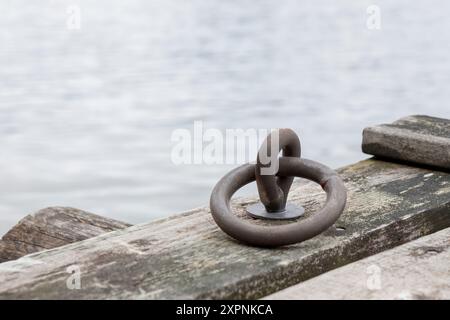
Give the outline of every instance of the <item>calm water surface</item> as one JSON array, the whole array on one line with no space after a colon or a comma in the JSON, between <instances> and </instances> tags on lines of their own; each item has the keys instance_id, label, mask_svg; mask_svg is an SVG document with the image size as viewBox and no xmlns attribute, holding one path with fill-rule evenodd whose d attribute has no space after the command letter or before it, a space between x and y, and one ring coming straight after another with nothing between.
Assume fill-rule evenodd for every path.
<instances>
[{"instance_id":1,"label":"calm water surface","mask_svg":"<svg viewBox=\"0 0 450 320\"><path fill-rule=\"evenodd\" d=\"M211 1L87 0L51 1L2 0L0 6L0 235L25 215L47 206L59 205L72 206L132 223L144 222L207 203L210 191L215 182L233 166L175 165L171 162L171 133L178 128L192 129L193 121L202 120L205 126L213 128L264 128L291 127L301 135L304 156L337 167L365 158L360 149L362 129L367 125L392 121L408 114L425 114L450 118L450 25L448 1L375 1L381 10L381 30L368 30L366 25L368 1L281 1ZM81 30L68 30L66 9L69 5L78 5L81 10Z\"/></svg>"}]
</instances>

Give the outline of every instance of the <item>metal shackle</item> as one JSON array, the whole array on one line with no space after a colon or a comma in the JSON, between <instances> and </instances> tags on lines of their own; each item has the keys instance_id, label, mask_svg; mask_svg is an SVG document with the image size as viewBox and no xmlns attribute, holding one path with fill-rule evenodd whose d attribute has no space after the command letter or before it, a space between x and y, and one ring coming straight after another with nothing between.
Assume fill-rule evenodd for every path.
<instances>
[{"instance_id":1,"label":"metal shackle","mask_svg":"<svg viewBox=\"0 0 450 320\"><path fill-rule=\"evenodd\" d=\"M294 180L293 176L277 176L276 173L278 165L278 155L281 150L283 157L301 157L301 148L300 141L296 133L290 129L280 129L269 134L263 143L258 152L257 160L255 168L255 174L258 191L260 199L264 206L267 212L280 212L285 210L288 193L291 186ZM264 174L265 169L268 171L274 171L268 174ZM265 164L261 163L261 158L266 160ZM272 147L276 147L275 151ZM268 170L272 167L273 170Z\"/></svg>"}]
</instances>

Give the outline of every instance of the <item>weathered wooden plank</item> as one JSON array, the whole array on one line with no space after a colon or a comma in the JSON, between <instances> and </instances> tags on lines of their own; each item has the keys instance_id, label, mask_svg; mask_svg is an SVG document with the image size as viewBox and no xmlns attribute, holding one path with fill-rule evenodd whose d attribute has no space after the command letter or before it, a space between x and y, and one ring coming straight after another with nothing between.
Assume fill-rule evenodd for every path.
<instances>
[{"instance_id":1,"label":"weathered wooden plank","mask_svg":"<svg viewBox=\"0 0 450 320\"><path fill-rule=\"evenodd\" d=\"M33 214L28 215L1 238L0 243L0 262L16 259L25 255L36 252L61 246L86 239L108 232L129 227L129 224L103 217L84 211L68 207L50 207L41 210Z\"/></svg>"},{"instance_id":2,"label":"weathered wooden plank","mask_svg":"<svg viewBox=\"0 0 450 320\"><path fill-rule=\"evenodd\" d=\"M450 299L450 227L434 234L423 237L390 250L372 256L321 275L268 296L263 299L285 300L296 299L302 300L315 299L430 299Z\"/></svg>"},{"instance_id":3,"label":"weathered wooden plank","mask_svg":"<svg viewBox=\"0 0 450 320\"><path fill-rule=\"evenodd\" d=\"M62 247L30 255L17 260L0 264L0 298L46 298L51 299L82 298L86 299L147 298L258 298L343 265L450 226L450 173L436 171L375 160L367 160L338 170L348 187L348 206L338 221L337 226L314 238L298 244L275 249L262 249L243 245L226 236L214 223L208 209L204 208L110 233ZM324 193L315 183L296 183L292 188L290 200L305 207L307 217L324 202ZM69 276L65 269L72 265L78 266L81 272L81 290L69 290L65 282ZM244 207L255 200L239 201L234 205L239 215L245 220ZM253 223L269 223L258 220Z\"/></svg>"},{"instance_id":4,"label":"weathered wooden plank","mask_svg":"<svg viewBox=\"0 0 450 320\"><path fill-rule=\"evenodd\" d=\"M364 129L362 148L363 152L377 156L406 161L450 169L450 120L426 116L410 116L401 119L391 124L385 124L371 127Z\"/></svg>"}]
</instances>

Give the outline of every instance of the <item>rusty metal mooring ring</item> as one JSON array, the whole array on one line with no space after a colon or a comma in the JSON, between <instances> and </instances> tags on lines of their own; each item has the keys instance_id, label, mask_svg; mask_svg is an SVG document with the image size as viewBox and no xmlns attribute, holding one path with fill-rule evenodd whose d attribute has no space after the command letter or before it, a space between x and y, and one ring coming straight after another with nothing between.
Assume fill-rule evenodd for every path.
<instances>
[{"instance_id":1,"label":"rusty metal mooring ring","mask_svg":"<svg viewBox=\"0 0 450 320\"><path fill-rule=\"evenodd\" d=\"M210 207L213 218L222 230L230 236L236 239L251 245L266 247L273 247L297 243L311 238L332 226L344 209L346 202L346 188L337 173L325 166L314 161L295 157L280 157L277 177L300 177L317 182L327 194L326 203L321 209L302 220L282 225L266 226L253 224L239 218L233 214L230 204L230 200L233 194L243 186L255 180L255 164L245 164L233 170L226 175L217 183L212 192L210 202Z\"/></svg>"}]
</instances>

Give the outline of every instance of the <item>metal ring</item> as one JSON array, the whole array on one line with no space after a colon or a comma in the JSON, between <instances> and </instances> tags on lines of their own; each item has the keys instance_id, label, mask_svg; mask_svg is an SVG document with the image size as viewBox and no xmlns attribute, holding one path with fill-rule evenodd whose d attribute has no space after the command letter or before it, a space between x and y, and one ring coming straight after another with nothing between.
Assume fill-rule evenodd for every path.
<instances>
[{"instance_id":1,"label":"metal ring","mask_svg":"<svg viewBox=\"0 0 450 320\"><path fill-rule=\"evenodd\" d=\"M273 247L297 243L311 238L332 226L344 210L346 202L346 189L340 177L331 169L315 161L293 157L280 157L278 176L295 176L314 181L321 185L327 196L325 205L319 210L308 217L292 223L281 225L270 226L256 225L238 218L231 210L230 201L233 194L243 186L255 180L255 164L245 164L231 171L220 180L213 189L210 200L210 207L213 218L222 230L230 236L247 244L264 247Z\"/></svg>"},{"instance_id":2,"label":"metal ring","mask_svg":"<svg viewBox=\"0 0 450 320\"><path fill-rule=\"evenodd\" d=\"M261 174L261 170L274 165L272 161L278 161L278 155L281 149L283 157L296 157L300 158L301 154L301 146L299 138L293 130L285 128L286 129L279 129L269 134L263 143L258 152L257 160L255 168L255 178L260 199L265 208L268 213L281 212L285 210L288 193L294 179L292 176L276 176L276 169L273 174ZM261 163L261 157L269 158L267 164ZM277 150L272 151L274 137L275 137Z\"/></svg>"}]
</instances>

